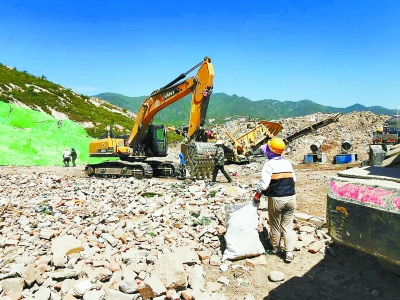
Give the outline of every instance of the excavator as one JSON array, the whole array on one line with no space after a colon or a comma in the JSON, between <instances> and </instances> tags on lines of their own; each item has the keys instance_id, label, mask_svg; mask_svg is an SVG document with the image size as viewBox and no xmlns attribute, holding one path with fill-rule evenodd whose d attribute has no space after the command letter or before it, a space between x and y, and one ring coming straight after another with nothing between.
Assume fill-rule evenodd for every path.
<instances>
[{"instance_id":1,"label":"excavator","mask_svg":"<svg viewBox=\"0 0 400 300\"><path fill-rule=\"evenodd\" d=\"M87 175L107 177L131 176L136 178L167 177L176 177L177 167L174 163L166 161L148 160L149 157L167 157L166 127L163 125L153 124L153 119L158 112L191 93L192 97L187 135L190 140L200 140L204 133L204 127L209 101L213 90L214 70L210 57L205 57L201 62L163 87L152 92L150 96L143 102L139 110L136 121L130 133L126 138L116 137L109 133L106 138L91 141L89 147L89 157L119 157L118 161L107 161L95 164L86 165L85 170ZM199 69L195 76L185 79L185 77L195 69Z\"/></svg>"}]
</instances>

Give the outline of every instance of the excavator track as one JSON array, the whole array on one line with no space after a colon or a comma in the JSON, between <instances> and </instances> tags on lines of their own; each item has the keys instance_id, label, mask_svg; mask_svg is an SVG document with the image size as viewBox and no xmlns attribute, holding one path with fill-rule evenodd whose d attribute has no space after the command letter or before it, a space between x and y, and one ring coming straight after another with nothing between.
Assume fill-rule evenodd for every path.
<instances>
[{"instance_id":1,"label":"excavator track","mask_svg":"<svg viewBox=\"0 0 400 300\"><path fill-rule=\"evenodd\" d=\"M178 165L170 161L160 161L146 160L146 164L150 165L153 170L153 176L156 177L176 177L178 176L177 171L178 169Z\"/></svg>"},{"instance_id":2,"label":"excavator track","mask_svg":"<svg viewBox=\"0 0 400 300\"><path fill-rule=\"evenodd\" d=\"M133 177L139 179L148 178L152 178L153 174L153 168L149 164L138 162L116 161L108 161L104 162L95 164L90 164L86 165L85 170L86 174L90 176L95 176L107 178L126 177Z\"/></svg>"},{"instance_id":3,"label":"excavator track","mask_svg":"<svg viewBox=\"0 0 400 300\"><path fill-rule=\"evenodd\" d=\"M197 142L189 142L191 143L181 145L181 150L184 155L191 179L200 179L211 178L214 165L213 166L213 161L209 154L215 153L216 149L215 143Z\"/></svg>"}]
</instances>

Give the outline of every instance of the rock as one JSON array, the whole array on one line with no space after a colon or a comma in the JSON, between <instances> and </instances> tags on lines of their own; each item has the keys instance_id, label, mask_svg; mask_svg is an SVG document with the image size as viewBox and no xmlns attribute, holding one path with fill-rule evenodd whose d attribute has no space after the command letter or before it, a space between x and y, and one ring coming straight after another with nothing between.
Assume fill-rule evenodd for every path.
<instances>
[{"instance_id":1,"label":"rock","mask_svg":"<svg viewBox=\"0 0 400 300\"><path fill-rule=\"evenodd\" d=\"M34 294L35 300L49 300L51 292L52 291L48 288L46 287L42 287Z\"/></svg>"},{"instance_id":2,"label":"rock","mask_svg":"<svg viewBox=\"0 0 400 300\"><path fill-rule=\"evenodd\" d=\"M64 279L68 279L72 278L77 277L77 273L75 270L71 269L59 269L61 270L56 270L50 273L50 277L53 279L57 280Z\"/></svg>"},{"instance_id":3,"label":"rock","mask_svg":"<svg viewBox=\"0 0 400 300\"><path fill-rule=\"evenodd\" d=\"M176 256L170 253L164 253L161 257L154 265L154 275L158 276L164 286L168 289L185 289L187 286L186 275L182 263L176 259Z\"/></svg>"},{"instance_id":4,"label":"rock","mask_svg":"<svg viewBox=\"0 0 400 300\"><path fill-rule=\"evenodd\" d=\"M315 239L313 235L311 234L303 234L305 235L300 235L301 238L303 243L303 246L306 247L315 241Z\"/></svg>"},{"instance_id":5,"label":"rock","mask_svg":"<svg viewBox=\"0 0 400 300\"><path fill-rule=\"evenodd\" d=\"M217 266L219 266L221 263L221 257L220 257L216 255L212 255L210 258L210 265Z\"/></svg>"},{"instance_id":6,"label":"rock","mask_svg":"<svg viewBox=\"0 0 400 300\"><path fill-rule=\"evenodd\" d=\"M267 264L266 257L265 255L262 255L252 258L246 260L246 264L249 264L254 267L254 266L259 265L265 265Z\"/></svg>"},{"instance_id":7,"label":"rock","mask_svg":"<svg viewBox=\"0 0 400 300\"><path fill-rule=\"evenodd\" d=\"M200 261L198 255L194 250L190 249L190 247L186 246L185 247L181 247L177 248L174 252L175 259L179 260L181 263L186 264L200 264Z\"/></svg>"},{"instance_id":8,"label":"rock","mask_svg":"<svg viewBox=\"0 0 400 300\"><path fill-rule=\"evenodd\" d=\"M197 251L197 253L199 257L201 260L205 260L210 258L212 254L212 252L208 250L203 250L205 251Z\"/></svg>"},{"instance_id":9,"label":"rock","mask_svg":"<svg viewBox=\"0 0 400 300\"><path fill-rule=\"evenodd\" d=\"M119 263L115 261L111 261L113 262L110 262L109 266L109 270L112 272L120 271L121 269L121 267Z\"/></svg>"},{"instance_id":10,"label":"rock","mask_svg":"<svg viewBox=\"0 0 400 300\"><path fill-rule=\"evenodd\" d=\"M93 290L86 292L83 297L83 300L103 300L105 296L105 291L101 290Z\"/></svg>"},{"instance_id":11,"label":"rock","mask_svg":"<svg viewBox=\"0 0 400 300\"><path fill-rule=\"evenodd\" d=\"M306 226L308 225L304 226L301 226L299 230L302 232L311 233L315 232L316 229L314 227L310 226Z\"/></svg>"},{"instance_id":12,"label":"rock","mask_svg":"<svg viewBox=\"0 0 400 300\"><path fill-rule=\"evenodd\" d=\"M105 291L104 300L132 300L133 298L133 296L129 294L125 294L121 292L111 289L106 289Z\"/></svg>"},{"instance_id":13,"label":"rock","mask_svg":"<svg viewBox=\"0 0 400 300\"><path fill-rule=\"evenodd\" d=\"M296 212L295 211L294 219L298 221L304 221L315 224L318 227L320 227L324 225L325 223L325 219L314 216L309 215L304 213Z\"/></svg>"},{"instance_id":14,"label":"rock","mask_svg":"<svg viewBox=\"0 0 400 300\"><path fill-rule=\"evenodd\" d=\"M371 295L377 297L378 297L382 294L377 290L375 289L371 291Z\"/></svg>"},{"instance_id":15,"label":"rock","mask_svg":"<svg viewBox=\"0 0 400 300\"><path fill-rule=\"evenodd\" d=\"M10 278L0 281L2 288L3 292L8 293L21 293L23 290L25 283L23 279L21 278Z\"/></svg>"},{"instance_id":16,"label":"rock","mask_svg":"<svg viewBox=\"0 0 400 300\"><path fill-rule=\"evenodd\" d=\"M205 276L203 266L199 265L195 265L190 269L188 277L188 283L192 290L203 290L205 286Z\"/></svg>"},{"instance_id":17,"label":"rock","mask_svg":"<svg viewBox=\"0 0 400 300\"><path fill-rule=\"evenodd\" d=\"M54 257L59 258L70 255L76 253L78 253L83 250L82 243L73 236L71 235L66 235L53 239L51 245L51 251L53 254L53 260L54 262Z\"/></svg>"},{"instance_id":18,"label":"rock","mask_svg":"<svg viewBox=\"0 0 400 300\"><path fill-rule=\"evenodd\" d=\"M167 290L164 286L160 279L157 276L153 275L154 276L149 276L145 279L144 283L148 285L151 289L156 297L165 294Z\"/></svg>"},{"instance_id":19,"label":"rock","mask_svg":"<svg viewBox=\"0 0 400 300\"><path fill-rule=\"evenodd\" d=\"M279 271L271 271L268 275L268 279L273 282L277 282L285 280L285 274Z\"/></svg>"},{"instance_id":20,"label":"rock","mask_svg":"<svg viewBox=\"0 0 400 300\"><path fill-rule=\"evenodd\" d=\"M155 297L154 291L152 289L149 285L143 282L140 282L138 285L138 290L140 294L143 299L151 299Z\"/></svg>"},{"instance_id":21,"label":"rock","mask_svg":"<svg viewBox=\"0 0 400 300\"><path fill-rule=\"evenodd\" d=\"M181 294L182 296L185 300L190 300L194 299L193 292L193 290L191 289L187 289L183 291L182 292Z\"/></svg>"},{"instance_id":22,"label":"rock","mask_svg":"<svg viewBox=\"0 0 400 300\"><path fill-rule=\"evenodd\" d=\"M220 266L220 270L223 272L226 272L228 270L229 266L225 264L223 264Z\"/></svg>"},{"instance_id":23,"label":"rock","mask_svg":"<svg viewBox=\"0 0 400 300\"><path fill-rule=\"evenodd\" d=\"M76 283L73 287L73 294L80 297L82 296L88 291L92 288L92 282L91 284L90 280L83 280L80 282Z\"/></svg>"},{"instance_id":24,"label":"rock","mask_svg":"<svg viewBox=\"0 0 400 300\"><path fill-rule=\"evenodd\" d=\"M325 244L325 242L323 241L317 241L313 242L310 246L309 245L308 252L313 253L317 253Z\"/></svg>"},{"instance_id":25,"label":"rock","mask_svg":"<svg viewBox=\"0 0 400 300\"><path fill-rule=\"evenodd\" d=\"M124 278L122 282L120 283L119 288L123 293L129 294L133 294L137 292L138 292L138 286L134 278Z\"/></svg>"},{"instance_id":26,"label":"rock","mask_svg":"<svg viewBox=\"0 0 400 300\"><path fill-rule=\"evenodd\" d=\"M228 285L230 284L230 280L224 276L221 276L221 277L217 279L217 282L221 283L227 286Z\"/></svg>"},{"instance_id":27,"label":"rock","mask_svg":"<svg viewBox=\"0 0 400 300\"><path fill-rule=\"evenodd\" d=\"M34 266L33 264L30 264L22 271L21 275L22 277L25 281L26 285L30 286L31 285L36 281L37 271Z\"/></svg>"}]
</instances>

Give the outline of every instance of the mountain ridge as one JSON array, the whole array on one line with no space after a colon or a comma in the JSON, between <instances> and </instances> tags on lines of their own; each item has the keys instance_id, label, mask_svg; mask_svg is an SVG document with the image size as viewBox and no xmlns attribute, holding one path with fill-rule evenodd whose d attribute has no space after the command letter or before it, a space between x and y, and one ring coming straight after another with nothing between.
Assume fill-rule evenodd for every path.
<instances>
[{"instance_id":1,"label":"mountain ridge","mask_svg":"<svg viewBox=\"0 0 400 300\"><path fill-rule=\"evenodd\" d=\"M207 114L207 119L214 119L219 123L229 117L236 116L245 116L253 118L273 120L284 118L288 118L299 117L319 112L324 113L343 113L369 111L377 114L392 115L396 114L396 110L385 108L381 106L375 106L367 107L358 103L352 105L344 108L340 108L318 104L308 99L296 101L283 101L271 99L267 99L254 101L244 97L235 94L231 95L224 93L215 93L211 96ZM170 123L173 118L176 126L179 122L184 123L188 121L187 119L189 115L191 95L184 97L181 101L177 101L158 113L154 119L161 123ZM142 102L146 99L146 96L132 97L127 96L110 92L94 95L97 97L134 112L138 111Z\"/></svg>"}]
</instances>

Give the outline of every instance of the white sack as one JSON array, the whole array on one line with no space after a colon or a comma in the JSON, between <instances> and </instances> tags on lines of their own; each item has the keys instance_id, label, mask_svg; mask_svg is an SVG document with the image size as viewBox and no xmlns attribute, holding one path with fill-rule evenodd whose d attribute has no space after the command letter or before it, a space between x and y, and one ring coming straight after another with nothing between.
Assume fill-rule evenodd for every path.
<instances>
[{"instance_id":1,"label":"white sack","mask_svg":"<svg viewBox=\"0 0 400 300\"><path fill-rule=\"evenodd\" d=\"M265 252L264 248L259 238L258 231L258 221L257 206L252 199L246 202L238 204L230 204L225 206L227 222L226 223L227 231L224 237L226 242L226 248L221 261L239 259L241 258L257 256Z\"/></svg>"}]
</instances>

